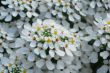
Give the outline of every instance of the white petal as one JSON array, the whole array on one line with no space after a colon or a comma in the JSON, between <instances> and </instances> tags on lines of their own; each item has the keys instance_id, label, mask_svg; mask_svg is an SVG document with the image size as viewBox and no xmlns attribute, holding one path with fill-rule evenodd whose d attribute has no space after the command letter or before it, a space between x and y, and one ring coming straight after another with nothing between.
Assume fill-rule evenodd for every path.
<instances>
[{"instance_id":1,"label":"white petal","mask_svg":"<svg viewBox=\"0 0 110 73\"><path fill-rule=\"evenodd\" d=\"M4 66L8 66L9 62L9 59L5 57L3 57L1 58L1 62Z\"/></svg>"},{"instance_id":2,"label":"white petal","mask_svg":"<svg viewBox=\"0 0 110 73\"><path fill-rule=\"evenodd\" d=\"M49 70L51 70L55 69L55 65L50 61L46 61L46 65Z\"/></svg>"},{"instance_id":3,"label":"white petal","mask_svg":"<svg viewBox=\"0 0 110 73\"><path fill-rule=\"evenodd\" d=\"M8 73L8 70L4 70L4 73Z\"/></svg>"},{"instance_id":4,"label":"white petal","mask_svg":"<svg viewBox=\"0 0 110 73\"><path fill-rule=\"evenodd\" d=\"M60 50L57 50L55 51L57 55L62 56L66 55L64 54L66 53Z\"/></svg>"},{"instance_id":5,"label":"white petal","mask_svg":"<svg viewBox=\"0 0 110 73\"><path fill-rule=\"evenodd\" d=\"M12 12L12 14L15 18L18 14L18 12Z\"/></svg>"},{"instance_id":6,"label":"white petal","mask_svg":"<svg viewBox=\"0 0 110 73\"><path fill-rule=\"evenodd\" d=\"M28 48L24 47L21 48L16 51L17 54L28 54L29 50Z\"/></svg>"},{"instance_id":7,"label":"white petal","mask_svg":"<svg viewBox=\"0 0 110 73\"><path fill-rule=\"evenodd\" d=\"M24 24L24 28L31 31L32 29L30 24L26 24L25 26ZM29 31L28 30L28 32L29 32Z\"/></svg>"},{"instance_id":8,"label":"white petal","mask_svg":"<svg viewBox=\"0 0 110 73\"><path fill-rule=\"evenodd\" d=\"M50 14L49 12L45 14L45 18L51 18L51 16L52 18L51 13Z\"/></svg>"},{"instance_id":9,"label":"white petal","mask_svg":"<svg viewBox=\"0 0 110 73\"><path fill-rule=\"evenodd\" d=\"M57 69L56 70L55 68L54 73L63 73L65 72Z\"/></svg>"},{"instance_id":10,"label":"white petal","mask_svg":"<svg viewBox=\"0 0 110 73\"><path fill-rule=\"evenodd\" d=\"M71 21L75 21L72 15L69 15L69 20Z\"/></svg>"},{"instance_id":11,"label":"white petal","mask_svg":"<svg viewBox=\"0 0 110 73\"><path fill-rule=\"evenodd\" d=\"M75 9L78 11L80 11L80 9L76 4Z\"/></svg>"},{"instance_id":12,"label":"white petal","mask_svg":"<svg viewBox=\"0 0 110 73\"><path fill-rule=\"evenodd\" d=\"M43 48L43 49L47 49L49 47L48 43L44 43Z\"/></svg>"},{"instance_id":13,"label":"white petal","mask_svg":"<svg viewBox=\"0 0 110 73\"><path fill-rule=\"evenodd\" d=\"M110 49L110 42L107 43L109 44L107 44Z\"/></svg>"},{"instance_id":14,"label":"white petal","mask_svg":"<svg viewBox=\"0 0 110 73\"><path fill-rule=\"evenodd\" d=\"M57 14L57 11L56 10L52 10L52 14L55 15Z\"/></svg>"},{"instance_id":15,"label":"white petal","mask_svg":"<svg viewBox=\"0 0 110 73\"><path fill-rule=\"evenodd\" d=\"M35 60L35 55L32 53L30 53L28 57L28 60L32 62L33 61Z\"/></svg>"},{"instance_id":16,"label":"white petal","mask_svg":"<svg viewBox=\"0 0 110 73\"><path fill-rule=\"evenodd\" d=\"M26 18L26 14L23 12L19 12L20 17L24 18L25 16Z\"/></svg>"},{"instance_id":17,"label":"white petal","mask_svg":"<svg viewBox=\"0 0 110 73\"><path fill-rule=\"evenodd\" d=\"M23 39L19 38L18 37L15 41L15 46L16 48L21 47L24 45L25 41Z\"/></svg>"},{"instance_id":18,"label":"white petal","mask_svg":"<svg viewBox=\"0 0 110 73\"><path fill-rule=\"evenodd\" d=\"M109 52L108 51L104 51L100 53L100 55L103 59L107 59L108 55L109 57Z\"/></svg>"},{"instance_id":19,"label":"white petal","mask_svg":"<svg viewBox=\"0 0 110 73\"><path fill-rule=\"evenodd\" d=\"M108 69L108 66L106 65L104 65L100 67L97 71L97 73L107 73Z\"/></svg>"},{"instance_id":20,"label":"white petal","mask_svg":"<svg viewBox=\"0 0 110 73\"><path fill-rule=\"evenodd\" d=\"M58 49L59 49L59 44L57 43L55 43L55 48Z\"/></svg>"},{"instance_id":21,"label":"white petal","mask_svg":"<svg viewBox=\"0 0 110 73\"><path fill-rule=\"evenodd\" d=\"M97 52L92 52L90 56L89 55L89 60L90 58L91 63L96 63L98 60L98 56Z\"/></svg>"},{"instance_id":22,"label":"white petal","mask_svg":"<svg viewBox=\"0 0 110 73\"><path fill-rule=\"evenodd\" d=\"M13 50L12 49L8 49L6 50L8 54L12 54L13 52Z\"/></svg>"},{"instance_id":23,"label":"white petal","mask_svg":"<svg viewBox=\"0 0 110 73\"><path fill-rule=\"evenodd\" d=\"M7 5L9 3L6 1L2 1L0 2L4 5Z\"/></svg>"},{"instance_id":24,"label":"white petal","mask_svg":"<svg viewBox=\"0 0 110 73\"><path fill-rule=\"evenodd\" d=\"M100 40L96 40L93 45L97 47L99 47L101 44Z\"/></svg>"},{"instance_id":25,"label":"white petal","mask_svg":"<svg viewBox=\"0 0 110 73\"><path fill-rule=\"evenodd\" d=\"M46 58L46 54L44 50L42 50L40 51L40 55L42 58Z\"/></svg>"},{"instance_id":26,"label":"white petal","mask_svg":"<svg viewBox=\"0 0 110 73\"><path fill-rule=\"evenodd\" d=\"M4 54L0 53L0 58L4 56L2 55Z\"/></svg>"},{"instance_id":27,"label":"white petal","mask_svg":"<svg viewBox=\"0 0 110 73\"><path fill-rule=\"evenodd\" d=\"M37 48L35 50L34 48L34 53L38 55L40 54L40 50L41 49Z\"/></svg>"},{"instance_id":28,"label":"white petal","mask_svg":"<svg viewBox=\"0 0 110 73\"><path fill-rule=\"evenodd\" d=\"M97 5L98 7L102 7L102 3L99 1L98 0Z\"/></svg>"},{"instance_id":29,"label":"white petal","mask_svg":"<svg viewBox=\"0 0 110 73\"><path fill-rule=\"evenodd\" d=\"M33 16L38 17L39 15L37 13L33 12Z\"/></svg>"},{"instance_id":30,"label":"white petal","mask_svg":"<svg viewBox=\"0 0 110 73\"><path fill-rule=\"evenodd\" d=\"M65 51L68 56L73 56L72 52L67 48L65 48Z\"/></svg>"},{"instance_id":31,"label":"white petal","mask_svg":"<svg viewBox=\"0 0 110 73\"><path fill-rule=\"evenodd\" d=\"M55 53L53 50L49 50L49 53L51 57L54 57Z\"/></svg>"},{"instance_id":32,"label":"white petal","mask_svg":"<svg viewBox=\"0 0 110 73\"><path fill-rule=\"evenodd\" d=\"M47 10L46 6L44 5L40 5L39 7L39 11L42 12L46 12Z\"/></svg>"},{"instance_id":33,"label":"white petal","mask_svg":"<svg viewBox=\"0 0 110 73\"><path fill-rule=\"evenodd\" d=\"M38 68L42 68L44 66L45 62L42 58L40 61L39 59L36 63L36 65Z\"/></svg>"},{"instance_id":34,"label":"white petal","mask_svg":"<svg viewBox=\"0 0 110 73\"><path fill-rule=\"evenodd\" d=\"M44 46L40 43L39 42L37 46L40 47Z\"/></svg>"},{"instance_id":35,"label":"white petal","mask_svg":"<svg viewBox=\"0 0 110 73\"><path fill-rule=\"evenodd\" d=\"M76 14L74 14L74 17L79 20L81 19L80 15Z\"/></svg>"},{"instance_id":36,"label":"white petal","mask_svg":"<svg viewBox=\"0 0 110 73\"><path fill-rule=\"evenodd\" d=\"M30 43L30 47L36 47L36 41L33 41Z\"/></svg>"},{"instance_id":37,"label":"white petal","mask_svg":"<svg viewBox=\"0 0 110 73\"><path fill-rule=\"evenodd\" d=\"M57 69L64 69L64 62L60 60L57 62L57 67L56 65Z\"/></svg>"},{"instance_id":38,"label":"white petal","mask_svg":"<svg viewBox=\"0 0 110 73\"><path fill-rule=\"evenodd\" d=\"M106 44L107 43L107 39L103 38L99 39L101 40L102 44Z\"/></svg>"},{"instance_id":39,"label":"white petal","mask_svg":"<svg viewBox=\"0 0 110 73\"><path fill-rule=\"evenodd\" d=\"M28 4L24 4L24 7L28 10L29 10L30 12L31 8Z\"/></svg>"},{"instance_id":40,"label":"white petal","mask_svg":"<svg viewBox=\"0 0 110 73\"><path fill-rule=\"evenodd\" d=\"M12 16L10 15L8 15L5 19L5 21L11 21L12 20Z\"/></svg>"},{"instance_id":41,"label":"white petal","mask_svg":"<svg viewBox=\"0 0 110 73\"><path fill-rule=\"evenodd\" d=\"M68 49L70 49L72 51L77 51L76 47L73 45L68 45Z\"/></svg>"},{"instance_id":42,"label":"white petal","mask_svg":"<svg viewBox=\"0 0 110 73\"><path fill-rule=\"evenodd\" d=\"M54 48L54 46L51 42L51 44L49 44L49 48L52 49Z\"/></svg>"},{"instance_id":43,"label":"white petal","mask_svg":"<svg viewBox=\"0 0 110 73\"><path fill-rule=\"evenodd\" d=\"M33 63L28 61L24 61L22 65L24 67L22 68L28 69L32 67L33 65Z\"/></svg>"},{"instance_id":44,"label":"white petal","mask_svg":"<svg viewBox=\"0 0 110 73\"><path fill-rule=\"evenodd\" d=\"M63 16L61 12L59 12L58 15L59 18L63 18Z\"/></svg>"},{"instance_id":45,"label":"white petal","mask_svg":"<svg viewBox=\"0 0 110 73\"><path fill-rule=\"evenodd\" d=\"M95 8L95 4L96 5L94 1L93 0L90 4L91 9L92 8Z\"/></svg>"},{"instance_id":46,"label":"white petal","mask_svg":"<svg viewBox=\"0 0 110 73\"><path fill-rule=\"evenodd\" d=\"M31 12L27 12L27 15L30 19L32 17L32 13Z\"/></svg>"},{"instance_id":47,"label":"white petal","mask_svg":"<svg viewBox=\"0 0 110 73\"><path fill-rule=\"evenodd\" d=\"M12 5L8 5L9 8L14 8L14 5L10 4Z\"/></svg>"},{"instance_id":48,"label":"white petal","mask_svg":"<svg viewBox=\"0 0 110 73\"><path fill-rule=\"evenodd\" d=\"M9 14L6 12L0 12L1 14L1 16L7 16Z\"/></svg>"}]
</instances>

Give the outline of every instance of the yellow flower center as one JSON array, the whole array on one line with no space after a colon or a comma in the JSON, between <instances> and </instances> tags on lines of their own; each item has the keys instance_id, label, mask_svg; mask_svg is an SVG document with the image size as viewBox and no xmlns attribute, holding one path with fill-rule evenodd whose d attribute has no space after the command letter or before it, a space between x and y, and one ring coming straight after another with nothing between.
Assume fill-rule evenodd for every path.
<instances>
[{"instance_id":1,"label":"yellow flower center","mask_svg":"<svg viewBox=\"0 0 110 73\"><path fill-rule=\"evenodd\" d=\"M47 40L47 43L51 43L52 41L49 37Z\"/></svg>"},{"instance_id":2,"label":"yellow flower center","mask_svg":"<svg viewBox=\"0 0 110 73\"><path fill-rule=\"evenodd\" d=\"M58 0L59 3L63 2L61 1L63 0Z\"/></svg>"},{"instance_id":3,"label":"yellow flower center","mask_svg":"<svg viewBox=\"0 0 110 73\"><path fill-rule=\"evenodd\" d=\"M23 73L27 73L27 70L25 69L24 68Z\"/></svg>"},{"instance_id":4,"label":"yellow flower center","mask_svg":"<svg viewBox=\"0 0 110 73\"><path fill-rule=\"evenodd\" d=\"M109 25L110 25L110 21L105 22Z\"/></svg>"},{"instance_id":5,"label":"yellow flower center","mask_svg":"<svg viewBox=\"0 0 110 73\"><path fill-rule=\"evenodd\" d=\"M4 73L4 71L3 69L0 73Z\"/></svg>"},{"instance_id":6,"label":"yellow flower center","mask_svg":"<svg viewBox=\"0 0 110 73\"><path fill-rule=\"evenodd\" d=\"M75 40L73 39L72 38L71 43L74 44Z\"/></svg>"},{"instance_id":7,"label":"yellow flower center","mask_svg":"<svg viewBox=\"0 0 110 73\"><path fill-rule=\"evenodd\" d=\"M32 0L28 0L26 1L32 2Z\"/></svg>"},{"instance_id":8,"label":"yellow flower center","mask_svg":"<svg viewBox=\"0 0 110 73\"><path fill-rule=\"evenodd\" d=\"M56 38L56 42L58 42L60 39L61 38Z\"/></svg>"},{"instance_id":9,"label":"yellow flower center","mask_svg":"<svg viewBox=\"0 0 110 73\"><path fill-rule=\"evenodd\" d=\"M44 25L46 26L43 26L44 30L45 29L49 26Z\"/></svg>"},{"instance_id":10,"label":"yellow flower center","mask_svg":"<svg viewBox=\"0 0 110 73\"><path fill-rule=\"evenodd\" d=\"M108 26L106 26L105 29L105 31L110 32L110 27Z\"/></svg>"},{"instance_id":11,"label":"yellow flower center","mask_svg":"<svg viewBox=\"0 0 110 73\"><path fill-rule=\"evenodd\" d=\"M67 7L71 5L69 3L65 3L65 7Z\"/></svg>"},{"instance_id":12,"label":"yellow flower center","mask_svg":"<svg viewBox=\"0 0 110 73\"><path fill-rule=\"evenodd\" d=\"M20 3L20 1L24 4L28 2L32 2L32 0L18 0Z\"/></svg>"},{"instance_id":13,"label":"yellow flower center","mask_svg":"<svg viewBox=\"0 0 110 73\"><path fill-rule=\"evenodd\" d=\"M56 35L59 33L55 30L54 33Z\"/></svg>"},{"instance_id":14,"label":"yellow flower center","mask_svg":"<svg viewBox=\"0 0 110 73\"><path fill-rule=\"evenodd\" d=\"M41 27L37 26L36 30L37 28L37 31L39 31L41 30Z\"/></svg>"},{"instance_id":15,"label":"yellow flower center","mask_svg":"<svg viewBox=\"0 0 110 73\"><path fill-rule=\"evenodd\" d=\"M68 44L66 44L65 47L66 49L68 46Z\"/></svg>"},{"instance_id":16,"label":"yellow flower center","mask_svg":"<svg viewBox=\"0 0 110 73\"><path fill-rule=\"evenodd\" d=\"M12 64L9 64L8 67L12 67Z\"/></svg>"}]
</instances>

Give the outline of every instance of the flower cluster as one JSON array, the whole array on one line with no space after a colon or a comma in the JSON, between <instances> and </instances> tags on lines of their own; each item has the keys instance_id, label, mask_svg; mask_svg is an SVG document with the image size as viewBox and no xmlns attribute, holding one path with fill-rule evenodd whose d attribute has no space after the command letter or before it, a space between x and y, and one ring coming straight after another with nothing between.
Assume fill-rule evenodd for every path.
<instances>
[{"instance_id":1,"label":"flower cluster","mask_svg":"<svg viewBox=\"0 0 110 73\"><path fill-rule=\"evenodd\" d=\"M13 10L12 15L14 17L18 16L19 15L22 17L28 16L30 18L33 16L37 17L38 15L39 14L35 12L36 8L38 5L38 1L30 0L7 0L0 2L4 5L8 5L9 8ZM5 13L4 15L6 15ZM10 17L11 17L11 16L10 15Z\"/></svg>"},{"instance_id":2,"label":"flower cluster","mask_svg":"<svg viewBox=\"0 0 110 73\"><path fill-rule=\"evenodd\" d=\"M98 23L98 27L105 31L105 32L110 33L110 18L108 14L108 17Z\"/></svg>"},{"instance_id":3,"label":"flower cluster","mask_svg":"<svg viewBox=\"0 0 110 73\"><path fill-rule=\"evenodd\" d=\"M51 20L46 20L42 23L44 24L38 25L36 26L36 30L38 30L33 33L37 34L35 36L35 40L39 43L37 44L41 44L42 46L42 47L37 45L38 47L39 48L35 49L36 55L38 50L39 49L43 49L49 53L51 57L54 57L55 54L60 56L64 56L65 54L69 56L73 56L71 51L76 51L75 44L74 46L75 40L74 34L73 36L68 32L69 31L64 29L64 28L57 24L55 24L55 22Z\"/></svg>"},{"instance_id":4,"label":"flower cluster","mask_svg":"<svg viewBox=\"0 0 110 73\"><path fill-rule=\"evenodd\" d=\"M18 65L10 64L8 66L2 67L1 65L2 68L0 72L3 73L27 73L27 70L24 68ZM3 68L4 68L4 69L3 70Z\"/></svg>"},{"instance_id":5,"label":"flower cluster","mask_svg":"<svg viewBox=\"0 0 110 73\"><path fill-rule=\"evenodd\" d=\"M0 73L108 73L110 70L109 71L110 65L110 51L110 1L108 0L1 0L0 3Z\"/></svg>"},{"instance_id":6,"label":"flower cluster","mask_svg":"<svg viewBox=\"0 0 110 73\"><path fill-rule=\"evenodd\" d=\"M63 61L58 60L61 59L61 58L66 56L71 57L73 57L73 52L74 52L78 51L76 49L75 43L76 41L75 34L70 33L70 32L60 25L59 25L52 20L50 19L46 19L48 20L45 20L40 23L37 23L41 20L36 21L38 22L33 23L33 25L32 26L26 25L25 24L23 31L22 29L22 33L21 37L27 41L30 42L30 47L33 48L34 48L34 52L40 60L36 62L36 65L41 68L41 66L42 68L44 64L41 63L45 63L43 62L47 60L45 59L53 60L53 62L55 61L57 64L57 62L63 64ZM55 68L54 64L54 62L53 65L51 61L50 62L46 62L48 65L47 64L47 68L50 70L53 70ZM61 67L62 70L65 67ZM49 65L49 63L51 67L48 66Z\"/></svg>"}]
</instances>

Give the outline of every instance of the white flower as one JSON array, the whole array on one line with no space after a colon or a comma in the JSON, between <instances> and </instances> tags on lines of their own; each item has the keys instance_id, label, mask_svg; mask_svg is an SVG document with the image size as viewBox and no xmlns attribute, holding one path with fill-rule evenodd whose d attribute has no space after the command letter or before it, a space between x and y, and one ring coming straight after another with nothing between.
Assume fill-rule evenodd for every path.
<instances>
[{"instance_id":1,"label":"white flower","mask_svg":"<svg viewBox=\"0 0 110 73\"><path fill-rule=\"evenodd\" d=\"M45 39L46 41L43 46L43 49L47 49L48 48L53 49L54 47L52 41L52 39L51 38L47 38Z\"/></svg>"},{"instance_id":2,"label":"white flower","mask_svg":"<svg viewBox=\"0 0 110 73\"><path fill-rule=\"evenodd\" d=\"M34 51L34 53L41 56L41 58L47 58L49 54L50 57L55 57L55 55L61 56L61 57L66 55L71 56L73 56L73 52L76 51L75 40L76 40L73 33L71 36L71 33L66 29L60 25L57 24L54 20L48 19L47 19L42 22L42 20L38 19L37 21L32 24L32 26L31 26L28 24L24 25L24 29L22 31L22 38L25 39L25 40L30 42L30 45L29 46L33 48L35 48Z\"/></svg>"},{"instance_id":3,"label":"white flower","mask_svg":"<svg viewBox=\"0 0 110 73\"><path fill-rule=\"evenodd\" d=\"M105 31L109 33L110 29L110 18L108 13L107 16L105 19L100 19L96 20L99 22L97 23L95 22L98 27Z\"/></svg>"},{"instance_id":4,"label":"white flower","mask_svg":"<svg viewBox=\"0 0 110 73\"><path fill-rule=\"evenodd\" d=\"M13 14L11 15L13 16L9 15L5 18L5 21L11 21L12 17L12 16L17 17L17 15L21 15L19 16L24 18L27 14L27 17L31 18L32 16L37 17L38 17L38 15L35 11L38 6L39 1L38 3L38 1L28 0L29 1L24 0L20 1L22 0L13 0L15 1L11 0L8 0L0 2L4 5L8 5L8 9L12 9L11 12L9 10L10 14Z\"/></svg>"}]
</instances>

